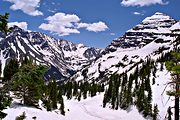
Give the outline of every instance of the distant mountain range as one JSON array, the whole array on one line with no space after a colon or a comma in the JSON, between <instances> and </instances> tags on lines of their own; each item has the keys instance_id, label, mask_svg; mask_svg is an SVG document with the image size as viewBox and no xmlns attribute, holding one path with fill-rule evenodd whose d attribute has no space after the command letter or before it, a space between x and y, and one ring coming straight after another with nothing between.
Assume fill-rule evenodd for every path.
<instances>
[{"instance_id":1,"label":"distant mountain range","mask_svg":"<svg viewBox=\"0 0 180 120\"><path fill-rule=\"evenodd\" d=\"M159 57L162 53L158 53L158 49L163 49L163 52L166 52L172 49L173 44L172 43L175 38L180 34L180 22L163 13L158 12L150 17L145 18L142 22L126 32L123 36L113 40L104 50L96 48L86 46L82 44L75 44L71 42L64 40L59 40L42 33L38 32L32 32L26 31L16 26L13 27L13 30L5 37L0 31L0 59L2 66L2 77L4 67L7 62L12 58L16 58L21 62L24 56L28 56L38 64L44 64L50 67L46 75L47 79L53 76L58 80L64 80L68 78L79 80L86 79L92 80L97 79L104 79L106 75L116 72L120 73L127 70L142 59L144 59L149 56L153 58Z\"/></svg>"},{"instance_id":2,"label":"distant mountain range","mask_svg":"<svg viewBox=\"0 0 180 120\"><path fill-rule=\"evenodd\" d=\"M48 79L51 75L51 77L55 77L58 80L63 80L69 77L75 73L76 71L81 69L84 65L88 65L89 64L96 58L100 56L101 49L97 49L92 47L88 47L82 44L75 44L71 42L64 40L58 40L52 37L51 37L39 32L32 32L26 31L16 26L14 26L11 32L5 37L1 32L0 35L0 60L2 64L2 75L5 64L12 58L17 58L20 62L26 56L30 57L33 61L34 60L38 65L39 63L47 65L50 67L46 76Z\"/></svg>"}]
</instances>

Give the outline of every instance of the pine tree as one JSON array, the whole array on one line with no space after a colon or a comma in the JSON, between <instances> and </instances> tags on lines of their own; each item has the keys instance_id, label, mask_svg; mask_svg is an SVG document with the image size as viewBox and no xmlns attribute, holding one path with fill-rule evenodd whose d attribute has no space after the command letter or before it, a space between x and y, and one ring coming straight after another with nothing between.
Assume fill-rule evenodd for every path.
<instances>
[{"instance_id":1,"label":"pine tree","mask_svg":"<svg viewBox=\"0 0 180 120\"><path fill-rule=\"evenodd\" d=\"M145 103L143 101L145 97L144 92L144 84L143 79L140 87L138 91L136 92L138 92L137 95L137 102L136 100L137 104L137 105L139 112L143 111L144 108L144 104L141 103Z\"/></svg>"},{"instance_id":2,"label":"pine tree","mask_svg":"<svg viewBox=\"0 0 180 120\"><path fill-rule=\"evenodd\" d=\"M131 73L129 79L128 83L127 96L127 103L128 105L132 104L132 89L133 77Z\"/></svg>"},{"instance_id":3,"label":"pine tree","mask_svg":"<svg viewBox=\"0 0 180 120\"><path fill-rule=\"evenodd\" d=\"M31 105L36 106L38 102L38 100L42 98L43 93L45 86L44 80L44 76L43 76L46 71L47 71L47 67L41 65L37 65L32 63L27 63L29 64L25 64L20 67L19 71L15 74L14 75L12 79L12 88L14 92L18 97L22 97L25 105Z\"/></svg>"},{"instance_id":4,"label":"pine tree","mask_svg":"<svg viewBox=\"0 0 180 120\"><path fill-rule=\"evenodd\" d=\"M0 110L0 119L2 119L6 117L8 115Z\"/></svg>"},{"instance_id":5,"label":"pine tree","mask_svg":"<svg viewBox=\"0 0 180 120\"><path fill-rule=\"evenodd\" d=\"M97 92L97 86L93 80L91 87L91 97L95 96Z\"/></svg>"},{"instance_id":6,"label":"pine tree","mask_svg":"<svg viewBox=\"0 0 180 120\"><path fill-rule=\"evenodd\" d=\"M10 60L6 65L4 69L3 75L4 73L3 77L4 75L3 80L3 82L7 82L8 81L9 82L12 78L14 74L18 72L19 66L19 64L17 60L15 59L10 59Z\"/></svg>"},{"instance_id":7,"label":"pine tree","mask_svg":"<svg viewBox=\"0 0 180 120\"><path fill-rule=\"evenodd\" d=\"M161 61L160 71L163 71L164 68L163 67L164 65Z\"/></svg>"},{"instance_id":8,"label":"pine tree","mask_svg":"<svg viewBox=\"0 0 180 120\"><path fill-rule=\"evenodd\" d=\"M47 89L49 89L49 98L50 100L48 101L52 101L52 107L53 109L57 109L57 101L58 95L57 91L58 93L57 84L54 78L51 82L50 80L50 84L49 82Z\"/></svg>"},{"instance_id":9,"label":"pine tree","mask_svg":"<svg viewBox=\"0 0 180 120\"><path fill-rule=\"evenodd\" d=\"M104 92L105 88L104 84L102 82L101 87L101 92Z\"/></svg>"},{"instance_id":10,"label":"pine tree","mask_svg":"<svg viewBox=\"0 0 180 120\"><path fill-rule=\"evenodd\" d=\"M104 94L103 101L103 107L106 107L107 101L108 103L107 96L108 98L107 94L107 91L106 89Z\"/></svg>"},{"instance_id":11,"label":"pine tree","mask_svg":"<svg viewBox=\"0 0 180 120\"><path fill-rule=\"evenodd\" d=\"M72 82L68 81L67 84L67 95L66 93L67 99L71 99L72 97Z\"/></svg>"},{"instance_id":12,"label":"pine tree","mask_svg":"<svg viewBox=\"0 0 180 120\"><path fill-rule=\"evenodd\" d=\"M82 100L81 99L81 90L78 94L78 101Z\"/></svg>"},{"instance_id":13,"label":"pine tree","mask_svg":"<svg viewBox=\"0 0 180 120\"><path fill-rule=\"evenodd\" d=\"M77 96L78 90L78 85L76 81L74 81L73 86L74 84L73 95L73 96Z\"/></svg>"},{"instance_id":14,"label":"pine tree","mask_svg":"<svg viewBox=\"0 0 180 120\"><path fill-rule=\"evenodd\" d=\"M21 116L20 114L18 117L17 116L15 120L25 120L26 116L26 113L24 111Z\"/></svg>"},{"instance_id":15,"label":"pine tree","mask_svg":"<svg viewBox=\"0 0 180 120\"><path fill-rule=\"evenodd\" d=\"M152 85L156 84L155 83L155 78L153 77L152 81Z\"/></svg>"},{"instance_id":16,"label":"pine tree","mask_svg":"<svg viewBox=\"0 0 180 120\"><path fill-rule=\"evenodd\" d=\"M137 90L138 86L138 77L139 71L139 67L137 65L135 72L134 71L135 83L135 87Z\"/></svg>"},{"instance_id":17,"label":"pine tree","mask_svg":"<svg viewBox=\"0 0 180 120\"><path fill-rule=\"evenodd\" d=\"M12 99L9 95L8 93L7 95L7 88L5 85L2 87L0 87L0 119L1 119L5 118L7 114L1 111L7 108L7 106L10 106L12 101Z\"/></svg>"},{"instance_id":18,"label":"pine tree","mask_svg":"<svg viewBox=\"0 0 180 120\"><path fill-rule=\"evenodd\" d=\"M62 115L65 115L64 107L64 103L63 99L61 99L60 106L60 111Z\"/></svg>"},{"instance_id":19,"label":"pine tree","mask_svg":"<svg viewBox=\"0 0 180 120\"><path fill-rule=\"evenodd\" d=\"M153 120L157 120L157 116L159 111L158 109L158 105L156 105L158 104L154 105L153 114L152 113Z\"/></svg>"},{"instance_id":20,"label":"pine tree","mask_svg":"<svg viewBox=\"0 0 180 120\"><path fill-rule=\"evenodd\" d=\"M47 110L47 111L51 111L52 109L52 104L51 100L46 100L42 102L44 103L44 104Z\"/></svg>"},{"instance_id":21,"label":"pine tree","mask_svg":"<svg viewBox=\"0 0 180 120\"><path fill-rule=\"evenodd\" d=\"M180 59L180 55L179 51L175 50L176 51L171 53L172 57L172 59L171 60L166 62L166 66L167 68L171 73L172 79L173 81L169 83L172 85L174 85L174 89L170 91L167 91L167 94L171 96L174 96L175 98L175 120L179 120L179 102L180 90L179 92L180 85L179 87L180 83L180 63L179 65Z\"/></svg>"},{"instance_id":22,"label":"pine tree","mask_svg":"<svg viewBox=\"0 0 180 120\"><path fill-rule=\"evenodd\" d=\"M5 13L5 15L0 15L0 31L2 31L6 36L7 34L7 33L12 29L8 28L8 23L9 13Z\"/></svg>"}]
</instances>

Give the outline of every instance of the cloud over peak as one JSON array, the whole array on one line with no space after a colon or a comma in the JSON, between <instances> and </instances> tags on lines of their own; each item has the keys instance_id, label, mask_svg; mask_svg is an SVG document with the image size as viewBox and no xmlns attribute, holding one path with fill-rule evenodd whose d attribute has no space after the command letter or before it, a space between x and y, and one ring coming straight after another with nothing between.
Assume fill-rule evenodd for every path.
<instances>
[{"instance_id":1,"label":"cloud over peak","mask_svg":"<svg viewBox=\"0 0 180 120\"><path fill-rule=\"evenodd\" d=\"M53 33L55 33L59 35L59 36L63 36L68 35L74 33L80 33L79 29L82 28L84 28L89 31L97 32L104 31L108 28L105 23L101 22L101 21L97 23L90 23L92 24L86 23L82 23L80 22L81 20L77 15L73 14L57 13L52 16L50 16L45 19L47 22L48 23L43 23L38 27L41 29L49 31Z\"/></svg>"},{"instance_id":2,"label":"cloud over peak","mask_svg":"<svg viewBox=\"0 0 180 120\"><path fill-rule=\"evenodd\" d=\"M48 23L43 23L38 27L41 29L49 31L53 33L57 33L61 36L70 35L68 34L75 33L80 33L75 27L75 23L79 22L80 20L81 19L77 16L73 14L72 15L70 14L61 13L57 13L52 16L46 17L48 18L44 19L48 21Z\"/></svg>"},{"instance_id":3,"label":"cloud over peak","mask_svg":"<svg viewBox=\"0 0 180 120\"><path fill-rule=\"evenodd\" d=\"M36 9L39 7L40 1L40 0L5 0L3 1L7 1L14 4L9 7L13 10L21 10L25 13L32 16L37 16L42 15L44 14L40 11Z\"/></svg>"},{"instance_id":4,"label":"cloud over peak","mask_svg":"<svg viewBox=\"0 0 180 120\"><path fill-rule=\"evenodd\" d=\"M141 6L139 7L147 6L155 4L162 4L160 5L168 4L168 2L164 2L163 0L122 0L121 5L128 7L131 6Z\"/></svg>"},{"instance_id":5,"label":"cloud over peak","mask_svg":"<svg viewBox=\"0 0 180 120\"><path fill-rule=\"evenodd\" d=\"M13 27L15 25L25 30L27 30L27 26L28 26L27 22L12 22L8 23L9 28L10 27Z\"/></svg>"}]
</instances>

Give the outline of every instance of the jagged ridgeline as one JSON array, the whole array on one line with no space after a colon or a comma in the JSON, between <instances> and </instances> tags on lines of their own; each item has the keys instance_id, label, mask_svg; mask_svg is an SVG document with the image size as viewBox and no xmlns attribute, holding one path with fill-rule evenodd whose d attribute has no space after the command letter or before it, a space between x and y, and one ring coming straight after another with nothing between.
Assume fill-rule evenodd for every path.
<instances>
[{"instance_id":1,"label":"jagged ridgeline","mask_svg":"<svg viewBox=\"0 0 180 120\"><path fill-rule=\"evenodd\" d=\"M92 47L88 47L82 44L75 44L69 41L56 39L45 34L38 32L33 32L24 30L16 26L15 26L13 27L12 27L10 33L9 31L6 37L0 30L0 60L2 65L1 68L2 73L1 76L3 76L3 72L5 64L7 64L10 60L10 59L14 58L21 62L25 56L27 56L31 59L38 64L43 64L49 66L49 70L45 76L48 80L51 77L55 77L57 81L58 80L64 80L76 73L76 71L80 70L83 66L90 64L94 59L100 56L100 53L101 49L94 48Z\"/></svg>"}]
</instances>

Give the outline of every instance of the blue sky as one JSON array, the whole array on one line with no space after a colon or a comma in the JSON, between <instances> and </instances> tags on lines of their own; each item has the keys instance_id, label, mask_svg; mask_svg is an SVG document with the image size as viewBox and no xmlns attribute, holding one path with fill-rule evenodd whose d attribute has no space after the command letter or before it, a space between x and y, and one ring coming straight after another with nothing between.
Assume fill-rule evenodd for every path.
<instances>
[{"instance_id":1,"label":"blue sky","mask_svg":"<svg viewBox=\"0 0 180 120\"><path fill-rule=\"evenodd\" d=\"M10 16L9 21L13 24L17 24L25 29L42 32L55 37L56 38L62 38L66 40L71 41L75 43L82 43L86 45L95 47L104 48L115 38L119 37L125 33L126 31L142 21L145 17L153 15L156 11L165 13L169 15L177 20L180 20L180 13L179 15L180 7L180 0L0 0L0 14L4 14L5 12L9 12Z\"/></svg>"}]
</instances>

